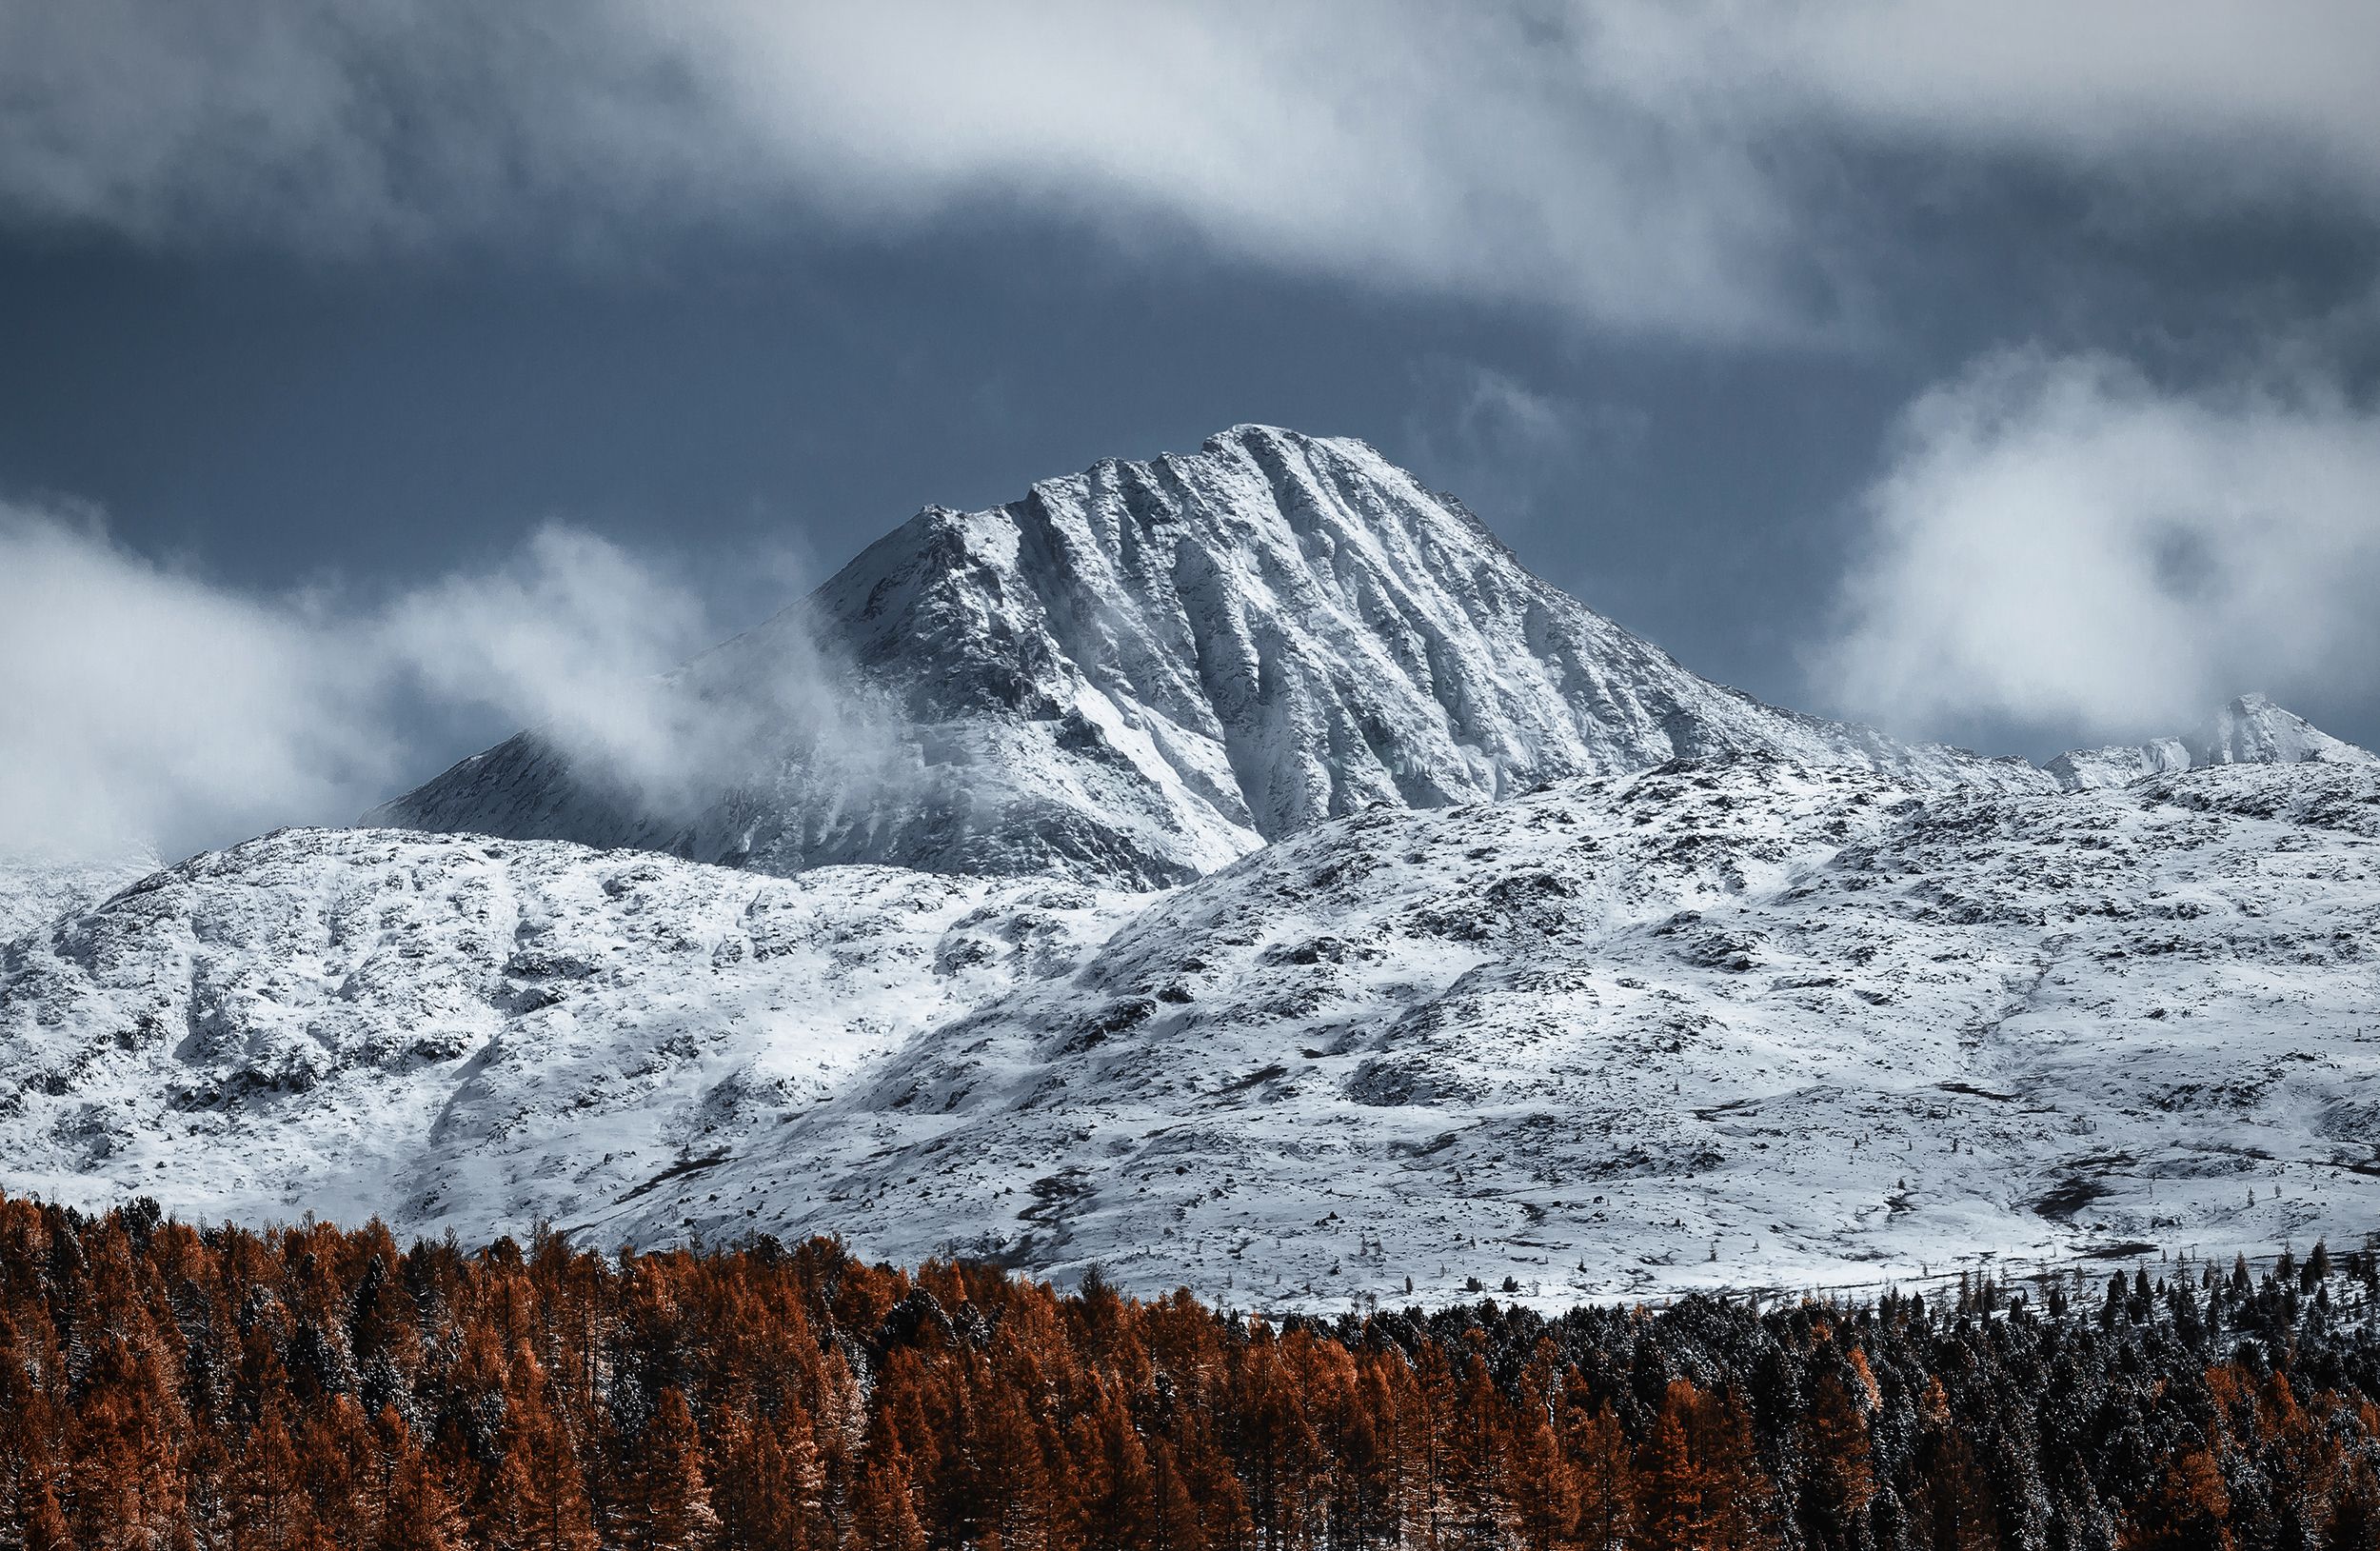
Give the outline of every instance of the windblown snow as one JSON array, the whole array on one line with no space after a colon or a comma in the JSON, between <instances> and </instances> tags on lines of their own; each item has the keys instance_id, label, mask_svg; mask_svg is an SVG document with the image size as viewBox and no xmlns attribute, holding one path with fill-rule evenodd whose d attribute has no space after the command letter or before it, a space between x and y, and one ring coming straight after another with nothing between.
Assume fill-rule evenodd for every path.
<instances>
[{"instance_id":1,"label":"windblown snow","mask_svg":"<svg viewBox=\"0 0 2380 1551\"><path fill-rule=\"evenodd\" d=\"M2350 1239L2380 1222L2380 761L2251 696L2193 738L2064 756L2045 771L1775 710L1704 681L1520 570L1474 520L1362 447L1243 427L1192 457L1102 466L989 513L927 512L869 550L805 606L682 670L688 706L728 708L730 764L668 814L543 734L524 734L391 805L412 827L284 831L160 871L29 869L0 879L0 1187L96 1205L138 1194L204 1217L383 1216L401 1231L484 1238L546 1222L605 1244L830 1232L888 1259L955 1253L1248 1305L1336 1307L1368 1297L1441 1300L1509 1287L1545 1302L1716 1286L1862 1283L2006 1262ZM775 717L815 696L781 681L824 654L866 710L853 725Z\"/></svg>"}]
</instances>

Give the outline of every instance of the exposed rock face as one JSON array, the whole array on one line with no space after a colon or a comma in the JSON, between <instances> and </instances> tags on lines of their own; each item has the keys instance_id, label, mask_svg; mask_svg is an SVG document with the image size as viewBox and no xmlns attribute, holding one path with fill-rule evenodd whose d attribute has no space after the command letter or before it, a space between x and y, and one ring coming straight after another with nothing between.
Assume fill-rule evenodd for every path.
<instances>
[{"instance_id":1,"label":"exposed rock face","mask_svg":"<svg viewBox=\"0 0 2380 1551\"><path fill-rule=\"evenodd\" d=\"M533 731L473 758L368 817L369 823L658 848L777 873L840 861L993 874L1051 870L1138 886L1181 883L1315 823L1381 803L1420 808L1493 799L1557 778L1644 768L1674 758L1750 751L1878 769L1926 784L2045 790L2053 783L2035 768L1777 709L1706 680L1528 572L1471 514L1356 442L1241 426L1191 455L1103 464L985 512L927 509L867 549L802 606L682 669L677 681L691 702L728 708L831 701L835 725L790 713L726 766L704 776L667 812L621 792ZM834 664L829 696L786 696L785 683Z\"/></svg>"}]
</instances>

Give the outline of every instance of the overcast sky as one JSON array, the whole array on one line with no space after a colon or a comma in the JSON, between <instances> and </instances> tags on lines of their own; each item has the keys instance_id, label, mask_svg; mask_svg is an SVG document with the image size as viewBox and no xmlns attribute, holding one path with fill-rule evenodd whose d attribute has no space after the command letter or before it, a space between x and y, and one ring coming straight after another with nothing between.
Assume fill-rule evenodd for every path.
<instances>
[{"instance_id":1,"label":"overcast sky","mask_svg":"<svg viewBox=\"0 0 2380 1551\"><path fill-rule=\"evenodd\" d=\"M2264 688L2345 737L2380 744L2380 10L2366 3L1774 3L837 5L435 0L0 0L0 845L139 837L178 851L285 822L340 820L526 720L566 712L609 675L660 666L768 612L922 505L986 506L1100 458L1180 450L1241 420L1361 436L1471 505L1539 572L1710 674L1775 702L2031 756L2190 726L2232 693Z\"/></svg>"}]
</instances>

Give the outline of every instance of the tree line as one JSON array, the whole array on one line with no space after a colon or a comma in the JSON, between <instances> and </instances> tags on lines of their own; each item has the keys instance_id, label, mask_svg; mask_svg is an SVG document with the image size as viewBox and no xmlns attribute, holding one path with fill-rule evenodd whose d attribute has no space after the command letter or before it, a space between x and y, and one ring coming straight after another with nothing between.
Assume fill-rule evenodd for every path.
<instances>
[{"instance_id":1,"label":"tree line","mask_svg":"<svg viewBox=\"0 0 2380 1551\"><path fill-rule=\"evenodd\" d=\"M831 1241L604 1255L548 1234L467 1250L451 1241L400 1244L384 1226L191 1227L142 1203L101 1216L0 1197L0 1546L392 1550L771 1547L798 1551L1679 1551L1706 1547L2311 1547L2380 1546L2380 1344L2371 1324L2380 1266L2370 1253L2162 1267L1841 1302L1685 1299L1666 1307L1581 1307L1552 1317L1499 1303L1275 1320L1208 1309L1184 1292L1142 1302L1092 1276L1072 1295L986 1264L868 1265Z\"/></svg>"}]
</instances>

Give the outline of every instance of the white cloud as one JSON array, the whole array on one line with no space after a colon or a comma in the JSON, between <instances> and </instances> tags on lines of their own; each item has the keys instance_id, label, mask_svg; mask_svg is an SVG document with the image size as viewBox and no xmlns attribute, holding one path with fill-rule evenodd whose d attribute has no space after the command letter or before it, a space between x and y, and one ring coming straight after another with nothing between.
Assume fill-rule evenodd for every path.
<instances>
[{"instance_id":1,"label":"white cloud","mask_svg":"<svg viewBox=\"0 0 2380 1551\"><path fill-rule=\"evenodd\" d=\"M509 721L540 726L565 747L587 754L642 796L674 795L686 770L687 742L676 726L677 699L655 674L707 643L714 633L704 602L691 588L605 540L572 529L549 526L536 533L513 564L486 573L452 575L395 601L371 631L383 663L413 674L435 701L499 711Z\"/></svg>"},{"instance_id":2,"label":"white cloud","mask_svg":"<svg viewBox=\"0 0 2380 1551\"><path fill-rule=\"evenodd\" d=\"M1748 79L1766 75L1809 109L1905 143L2017 148L2087 170L2153 180L2158 199L2195 195L2229 202L2341 188L2368 206L2380 199L2380 104L2370 86L2380 75L2380 10L2360 0L2109 0L2079 6L2053 0L2005 0L1990 7L1937 0L1878 5L1853 1L1777 8L1729 0L1690 12L1703 70Z\"/></svg>"},{"instance_id":3,"label":"white cloud","mask_svg":"<svg viewBox=\"0 0 2380 1551\"><path fill-rule=\"evenodd\" d=\"M0 849L70 852L136 845L212 827L258 829L295 811L319 811L389 764L395 754L379 726L347 711L368 690L349 651L323 649L323 626L298 603L258 604L148 564L110 546L93 523L0 507Z\"/></svg>"},{"instance_id":4,"label":"white cloud","mask_svg":"<svg viewBox=\"0 0 2380 1551\"><path fill-rule=\"evenodd\" d=\"M498 567L450 576L390 599L366 604L326 593L259 596L156 564L111 542L97 522L80 514L0 507L0 852L76 856L149 844L174 855L289 822L344 822L451 756L458 725L542 726L565 747L617 772L641 797L666 800L739 729L724 727L650 676L718 637L699 591L666 566L581 532L549 527ZM767 709L781 716L818 687L807 678Z\"/></svg>"},{"instance_id":5,"label":"white cloud","mask_svg":"<svg viewBox=\"0 0 2380 1551\"><path fill-rule=\"evenodd\" d=\"M2072 6L1634 0L1444 7L1387 0L1156 0L1127 7L1083 0L881 0L866 6L643 0L353 0L296 9L261 0L0 0L0 210L23 223L96 225L161 242L199 238L349 249L492 238L611 243L650 223L769 222L883 229L955 211L1012 207L1090 225L1126 243L1197 242L1234 258L1369 285L1526 299L1601 324L1735 338L1805 333L1857 291L1855 265L1833 248L1824 167L1795 169L1795 154L1842 137L1930 152L2024 150L2174 196L2263 200L2275 186L2342 189L2368 210L2380 197L2380 129L2368 82L2380 74L2380 14L2354 0L2250 7L2203 1Z\"/></svg>"},{"instance_id":6,"label":"white cloud","mask_svg":"<svg viewBox=\"0 0 2380 1551\"><path fill-rule=\"evenodd\" d=\"M2188 729L2226 697L2250 689L2333 695L2370 682L2380 621L2380 418L2318 379L2296 377L2217 391L2163 391L2128 365L2106 356L1993 355L1923 396L1904 415L1888 467L1866 494L1872 542L1844 587L1844 633L1819 665L1823 680L1851 707L1899 727L1944 730L1989 717L2072 737L2132 737Z\"/></svg>"}]
</instances>

